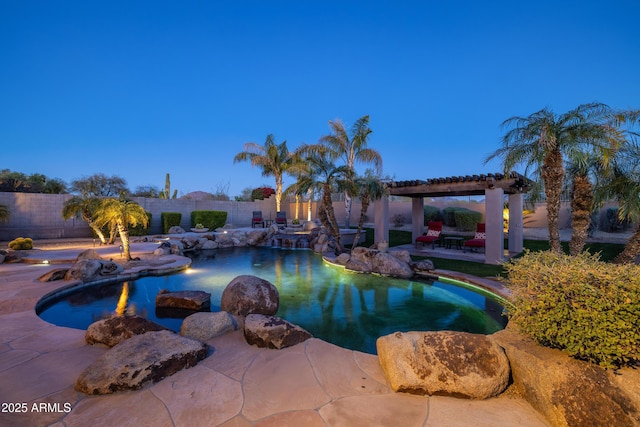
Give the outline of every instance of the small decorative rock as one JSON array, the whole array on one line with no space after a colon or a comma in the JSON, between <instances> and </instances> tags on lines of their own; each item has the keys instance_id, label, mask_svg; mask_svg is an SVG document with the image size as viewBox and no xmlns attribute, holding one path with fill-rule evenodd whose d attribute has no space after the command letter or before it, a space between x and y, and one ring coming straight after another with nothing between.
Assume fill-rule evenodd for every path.
<instances>
[{"instance_id":1,"label":"small decorative rock","mask_svg":"<svg viewBox=\"0 0 640 427\"><path fill-rule=\"evenodd\" d=\"M209 308L211 294L203 291L194 291L190 290L184 291L171 292L167 290L160 290L156 297L156 308L164 308L181 309L201 311Z\"/></svg>"},{"instance_id":2,"label":"small decorative rock","mask_svg":"<svg viewBox=\"0 0 640 427\"><path fill-rule=\"evenodd\" d=\"M94 344L99 343L112 347L117 344L136 335L140 335L152 331L168 330L167 328L147 319L137 316L115 316L95 322L89 326L85 334L85 341L89 344Z\"/></svg>"},{"instance_id":3,"label":"small decorative rock","mask_svg":"<svg viewBox=\"0 0 640 427\"><path fill-rule=\"evenodd\" d=\"M133 390L138 389L149 383L154 383L183 369L194 366L207 355L208 346L202 342L181 336L169 331L157 331L135 336L118 344L105 353L83 371L76 381L75 390L91 395L108 394L123 390Z\"/></svg>"},{"instance_id":4,"label":"small decorative rock","mask_svg":"<svg viewBox=\"0 0 640 427\"><path fill-rule=\"evenodd\" d=\"M237 329L237 324L234 318L229 313L223 311L219 312L202 312L193 314L185 318L181 327L180 334L184 336L202 341L206 341L213 338Z\"/></svg>"},{"instance_id":5,"label":"small decorative rock","mask_svg":"<svg viewBox=\"0 0 640 427\"><path fill-rule=\"evenodd\" d=\"M484 399L496 396L504 391L508 384L510 373L509 360L500 346L483 335L459 332L443 331L441 332L399 332L378 338L376 343L379 361L389 383L394 391L428 395L443 395L475 399Z\"/></svg>"},{"instance_id":6,"label":"small decorative rock","mask_svg":"<svg viewBox=\"0 0 640 427\"><path fill-rule=\"evenodd\" d=\"M292 346L300 343L312 337L310 333L302 328L276 316L269 316L258 314L250 314L245 318L244 335L247 343L265 348L280 349Z\"/></svg>"},{"instance_id":7,"label":"small decorative rock","mask_svg":"<svg viewBox=\"0 0 640 427\"><path fill-rule=\"evenodd\" d=\"M245 316L252 313L269 315L273 315L277 313L279 306L279 294L277 289L274 285L267 281L258 277L250 275L241 275L233 279L223 291L221 299L221 309L237 316Z\"/></svg>"}]
</instances>

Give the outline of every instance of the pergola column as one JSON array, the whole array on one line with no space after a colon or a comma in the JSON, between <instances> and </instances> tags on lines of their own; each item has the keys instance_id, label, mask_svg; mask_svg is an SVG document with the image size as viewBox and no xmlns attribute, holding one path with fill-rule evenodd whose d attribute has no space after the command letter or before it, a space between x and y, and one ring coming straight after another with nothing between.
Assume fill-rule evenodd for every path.
<instances>
[{"instance_id":1,"label":"pergola column","mask_svg":"<svg viewBox=\"0 0 640 427\"><path fill-rule=\"evenodd\" d=\"M508 198L509 214L508 245L509 254L517 254L523 251L523 193L510 194Z\"/></svg>"},{"instance_id":2,"label":"pergola column","mask_svg":"<svg viewBox=\"0 0 640 427\"><path fill-rule=\"evenodd\" d=\"M389 196L383 196L382 198L374 202L374 243L378 243L384 240L384 241L389 242Z\"/></svg>"},{"instance_id":3,"label":"pergola column","mask_svg":"<svg viewBox=\"0 0 640 427\"><path fill-rule=\"evenodd\" d=\"M485 228L486 232L485 255L485 263L499 265L504 259L504 249L503 198L504 192L502 188L485 189Z\"/></svg>"},{"instance_id":4,"label":"pergola column","mask_svg":"<svg viewBox=\"0 0 640 427\"><path fill-rule=\"evenodd\" d=\"M412 242L415 242L417 237L421 236L424 232L424 197L411 197L412 205Z\"/></svg>"}]
</instances>

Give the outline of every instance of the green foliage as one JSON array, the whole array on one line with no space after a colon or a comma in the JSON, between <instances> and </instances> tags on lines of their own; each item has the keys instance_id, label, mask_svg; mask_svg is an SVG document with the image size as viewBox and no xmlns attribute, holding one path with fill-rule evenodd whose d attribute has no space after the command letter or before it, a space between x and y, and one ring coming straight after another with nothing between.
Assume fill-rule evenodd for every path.
<instances>
[{"instance_id":1,"label":"green foliage","mask_svg":"<svg viewBox=\"0 0 640 427\"><path fill-rule=\"evenodd\" d=\"M162 212L161 215L162 232L167 233L170 228L174 226L180 226L182 214L178 212Z\"/></svg>"},{"instance_id":2,"label":"green foliage","mask_svg":"<svg viewBox=\"0 0 640 427\"><path fill-rule=\"evenodd\" d=\"M509 316L522 330L542 345L561 349L576 358L592 362L608 368L613 368L640 363L640 331L637 326L640 322L640 266L610 264L601 261L598 255L583 253L577 256L558 254L552 251L527 252L524 256L505 265L508 275L508 284L513 293L512 301L513 307L509 309Z\"/></svg>"},{"instance_id":3,"label":"green foliage","mask_svg":"<svg viewBox=\"0 0 640 427\"><path fill-rule=\"evenodd\" d=\"M0 205L0 222L8 222L10 217L10 213L9 208L5 205Z\"/></svg>"},{"instance_id":4,"label":"green foliage","mask_svg":"<svg viewBox=\"0 0 640 427\"><path fill-rule=\"evenodd\" d=\"M442 221L443 217L443 215L441 211L438 207L427 205L425 205L423 209L424 209L424 225L427 225L429 221Z\"/></svg>"},{"instance_id":5,"label":"green foliage","mask_svg":"<svg viewBox=\"0 0 640 427\"><path fill-rule=\"evenodd\" d=\"M128 229L130 237L131 236L140 236L149 235L150 233L151 224L152 218L152 213L147 211L145 211L145 212L147 216L147 226L145 227L141 224L137 224L136 226L132 226Z\"/></svg>"},{"instance_id":6,"label":"green foliage","mask_svg":"<svg viewBox=\"0 0 640 427\"><path fill-rule=\"evenodd\" d=\"M478 223L482 222L482 214L476 211L465 209L453 211L456 225L456 229L462 231L475 231Z\"/></svg>"},{"instance_id":7,"label":"green foliage","mask_svg":"<svg viewBox=\"0 0 640 427\"><path fill-rule=\"evenodd\" d=\"M452 207L447 207L442 210L443 216L443 221L445 226L454 227L456 227L455 216L455 212L458 211L463 210L467 210L466 208L451 206Z\"/></svg>"},{"instance_id":8,"label":"green foliage","mask_svg":"<svg viewBox=\"0 0 640 427\"><path fill-rule=\"evenodd\" d=\"M19 237L14 240L10 242L9 242L8 246L10 249L17 250L28 250L33 249L33 242L31 238L27 238Z\"/></svg>"},{"instance_id":9,"label":"green foliage","mask_svg":"<svg viewBox=\"0 0 640 427\"><path fill-rule=\"evenodd\" d=\"M224 226L226 222L227 216L227 211L201 210L191 211L191 222L192 226L196 224L202 224L205 228L209 228L209 230L214 230Z\"/></svg>"}]
</instances>

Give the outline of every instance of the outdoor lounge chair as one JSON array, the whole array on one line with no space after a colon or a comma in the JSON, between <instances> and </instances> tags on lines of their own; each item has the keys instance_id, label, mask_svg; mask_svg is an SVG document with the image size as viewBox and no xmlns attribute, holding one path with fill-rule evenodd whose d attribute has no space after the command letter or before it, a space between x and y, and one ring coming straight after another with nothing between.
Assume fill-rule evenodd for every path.
<instances>
[{"instance_id":1,"label":"outdoor lounge chair","mask_svg":"<svg viewBox=\"0 0 640 427\"><path fill-rule=\"evenodd\" d=\"M441 235L443 222L439 221L428 221L428 227L427 232L422 236L416 237L416 247L418 243L422 243L423 247L426 244L432 244L432 249L435 249L435 242L441 242Z\"/></svg>"},{"instance_id":2,"label":"outdoor lounge chair","mask_svg":"<svg viewBox=\"0 0 640 427\"><path fill-rule=\"evenodd\" d=\"M287 219L286 215L286 212L277 212L276 219L276 225L280 228L289 226L288 225Z\"/></svg>"},{"instance_id":3,"label":"outdoor lounge chair","mask_svg":"<svg viewBox=\"0 0 640 427\"><path fill-rule=\"evenodd\" d=\"M252 224L252 228L256 228L254 227L258 224L260 224L263 229L265 225L263 217L261 211L253 211Z\"/></svg>"},{"instance_id":4,"label":"outdoor lounge chair","mask_svg":"<svg viewBox=\"0 0 640 427\"><path fill-rule=\"evenodd\" d=\"M469 248L472 250L475 248L485 248L486 238L485 223L478 223L477 226L475 235L473 239L468 240L464 242L464 252L466 252L466 249Z\"/></svg>"}]
</instances>

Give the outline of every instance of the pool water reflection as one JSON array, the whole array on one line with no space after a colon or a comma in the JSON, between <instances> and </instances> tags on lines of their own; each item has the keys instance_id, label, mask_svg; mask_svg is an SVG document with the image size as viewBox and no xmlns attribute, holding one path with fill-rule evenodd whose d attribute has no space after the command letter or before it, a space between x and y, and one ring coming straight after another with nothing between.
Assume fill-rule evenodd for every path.
<instances>
[{"instance_id":1,"label":"pool water reflection","mask_svg":"<svg viewBox=\"0 0 640 427\"><path fill-rule=\"evenodd\" d=\"M343 347L375 354L375 342L378 337L398 331L423 330L450 330L489 334L502 329L506 323L506 318L502 316L503 307L496 299L463 287L444 283L413 281L346 272L343 268L324 263L321 257L311 251L267 248L239 248L202 253L194 260L189 272L158 277L147 277L124 283L94 286L50 300L39 309L39 314L44 320L62 326L85 329L96 320L113 315L117 309L130 314L137 314L179 331L183 319L162 317L155 309L155 298L160 289L179 290L201 290L211 293L211 311L219 311L222 292L228 283L235 277L242 274L256 275L273 283L280 293L280 308L277 315L308 330L316 337ZM128 292L127 304L123 309L122 292Z\"/></svg>"}]
</instances>

